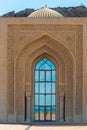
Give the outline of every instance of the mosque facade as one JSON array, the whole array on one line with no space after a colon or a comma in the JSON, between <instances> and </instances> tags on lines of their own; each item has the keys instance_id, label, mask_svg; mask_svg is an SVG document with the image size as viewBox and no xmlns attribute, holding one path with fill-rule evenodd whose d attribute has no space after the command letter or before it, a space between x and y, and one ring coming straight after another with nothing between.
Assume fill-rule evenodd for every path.
<instances>
[{"instance_id":1,"label":"mosque facade","mask_svg":"<svg viewBox=\"0 0 87 130\"><path fill-rule=\"evenodd\" d=\"M59 13L50 9L46 7L32 13L29 17L25 18L0 18L0 91L0 123L20 123L43 124L49 124L70 123L87 123L87 18L68 18L64 17Z\"/></svg>"}]
</instances>

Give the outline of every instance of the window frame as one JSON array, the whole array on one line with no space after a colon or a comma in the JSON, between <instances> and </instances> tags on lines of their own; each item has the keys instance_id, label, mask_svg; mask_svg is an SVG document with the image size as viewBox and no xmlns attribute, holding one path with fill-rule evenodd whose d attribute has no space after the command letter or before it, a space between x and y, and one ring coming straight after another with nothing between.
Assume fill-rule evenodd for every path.
<instances>
[{"instance_id":1,"label":"window frame","mask_svg":"<svg viewBox=\"0 0 87 130\"><path fill-rule=\"evenodd\" d=\"M57 95L56 91L57 87L56 89L57 84L56 86L57 74L57 72L55 63L48 58L47 57L43 57L43 58L37 61L34 68L34 87L36 82L35 81L35 71L38 71L36 70L36 66L42 59L47 58L53 65L54 63L55 69L55 70L52 70L51 68L51 73L52 75L52 71L55 71L56 75L55 73L56 76L55 83L55 94L54 92L55 96L55 108L57 108L56 101L57 103L56 98L57 100L57 96L56 93ZM35 106L35 87L34 89L34 108ZM55 122L56 120L56 111L55 113ZM52 95L52 90L51 91L51 98L53 94ZM40 118L39 116L39 120L36 121L40 121ZM52 77L51 79L51 84L52 82ZM48 121L46 119L43 121ZM45 78L46 76L46 72L45 73ZM49 71L47 70L45 70L45 71ZM51 90L52 88L52 87L51 85ZM49 118L52 119L52 118L53 117ZM39 94L41 93L36 93ZM51 101L52 103L52 98ZM47 105L46 107L48 107ZM41 69L41 71L42 71L42 70ZM39 78L40 80L40 77ZM50 82L50 81L49 80L49 82ZM52 106L52 105L51 104L51 106ZM35 116L35 113L34 114ZM51 116L52 116L52 115L51 114ZM45 116L44 117L45 119ZM34 121L35 121L35 120L34 119ZM50 119L50 121L51 121L51 120ZM44 71L44 70L43 70L43 71Z\"/></svg>"}]
</instances>

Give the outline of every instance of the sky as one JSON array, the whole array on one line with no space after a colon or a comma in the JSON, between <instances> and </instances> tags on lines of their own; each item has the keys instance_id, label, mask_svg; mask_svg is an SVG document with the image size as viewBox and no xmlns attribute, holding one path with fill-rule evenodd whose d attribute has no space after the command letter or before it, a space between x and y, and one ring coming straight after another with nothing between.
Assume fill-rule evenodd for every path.
<instances>
[{"instance_id":1,"label":"sky","mask_svg":"<svg viewBox=\"0 0 87 130\"><path fill-rule=\"evenodd\" d=\"M87 7L87 0L0 0L0 15L2 15L8 12L13 11L17 12L23 10L27 8L31 8L38 9L45 6L46 5L49 7L60 7L58 6L63 7L76 6L81 5L81 3Z\"/></svg>"}]
</instances>

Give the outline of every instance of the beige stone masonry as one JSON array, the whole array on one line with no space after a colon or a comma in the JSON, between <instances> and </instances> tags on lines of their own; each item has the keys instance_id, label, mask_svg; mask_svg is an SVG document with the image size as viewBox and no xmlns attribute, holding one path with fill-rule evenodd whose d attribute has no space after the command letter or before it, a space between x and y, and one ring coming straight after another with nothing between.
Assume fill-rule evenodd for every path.
<instances>
[{"instance_id":1,"label":"beige stone masonry","mask_svg":"<svg viewBox=\"0 0 87 130\"><path fill-rule=\"evenodd\" d=\"M34 106L34 71L35 63L45 56L46 56L54 62L57 67L57 86L56 84L57 90L56 103L57 108L56 117L56 123L62 122L69 123L80 123L87 122L87 18L34 18L0 18L0 122L32 123L34 116L33 110ZM25 95L27 104L25 108ZM64 97L65 99L65 106L64 103ZM65 120L64 118L65 115Z\"/></svg>"}]
</instances>

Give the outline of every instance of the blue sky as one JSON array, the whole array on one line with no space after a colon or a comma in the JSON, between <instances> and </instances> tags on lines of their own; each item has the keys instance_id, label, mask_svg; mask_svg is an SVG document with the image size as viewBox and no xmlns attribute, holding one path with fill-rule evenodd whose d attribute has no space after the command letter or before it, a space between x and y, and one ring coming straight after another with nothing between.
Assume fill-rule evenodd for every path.
<instances>
[{"instance_id":1,"label":"blue sky","mask_svg":"<svg viewBox=\"0 0 87 130\"><path fill-rule=\"evenodd\" d=\"M49 7L56 7L61 6L61 7L76 6L81 5L81 3L87 7L87 0L0 0L0 15L4 14L10 11L11 11L15 10L13 11L17 12L26 8L31 8L38 9L46 5Z\"/></svg>"}]
</instances>

